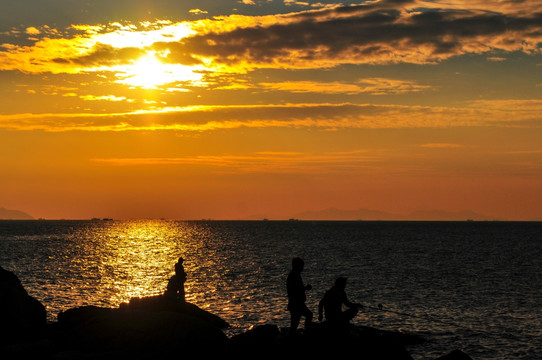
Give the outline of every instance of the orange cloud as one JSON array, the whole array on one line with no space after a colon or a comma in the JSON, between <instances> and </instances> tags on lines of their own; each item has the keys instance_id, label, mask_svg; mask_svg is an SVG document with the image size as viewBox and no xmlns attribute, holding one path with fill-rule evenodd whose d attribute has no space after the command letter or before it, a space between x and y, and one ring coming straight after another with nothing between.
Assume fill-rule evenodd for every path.
<instances>
[{"instance_id":1,"label":"orange cloud","mask_svg":"<svg viewBox=\"0 0 542 360\"><path fill-rule=\"evenodd\" d=\"M462 148L465 146L460 144L442 143L426 143L428 144L424 144L420 145L421 147L426 148L449 149L458 148Z\"/></svg>"},{"instance_id":2,"label":"orange cloud","mask_svg":"<svg viewBox=\"0 0 542 360\"><path fill-rule=\"evenodd\" d=\"M181 165L192 165L214 167L224 169L234 169L235 171L267 173L324 173L332 171L358 171L362 168L372 167L382 159L378 151L371 151L370 156L368 151L358 151L360 152L315 154L307 153L258 152L251 155L226 155L192 156L169 158L95 158L90 161L100 164L114 166L140 166Z\"/></svg>"},{"instance_id":3,"label":"orange cloud","mask_svg":"<svg viewBox=\"0 0 542 360\"><path fill-rule=\"evenodd\" d=\"M297 81L293 81L269 83L261 83L258 85L266 89L285 91L296 93L307 93L338 94L355 94L366 93L374 95L400 94L412 92L418 92L432 88L429 86L420 85L413 81L409 81L380 78L368 78L357 81L357 83L331 82Z\"/></svg>"},{"instance_id":4,"label":"orange cloud","mask_svg":"<svg viewBox=\"0 0 542 360\"><path fill-rule=\"evenodd\" d=\"M21 46L14 44L3 44L0 53L0 70L17 70L29 73L71 73L99 71L127 72L122 66L132 64L138 57L154 52L166 63L200 67L197 71L242 73L259 68L330 68L343 64L434 63L456 56L467 54L487 54L518 51L530 54L540 53L542 41L542 11L528 11L541 8L533 1L502 1L489 5L485 2L475 1L475 5L466 1L435 2L403 0L399 1L373 1L351 6L329 6L318 9L279 15L255 16L233 15L187 22L157 21L153 23L127 24L113 23L101 26L77 25L72 28L77 34L69 36L43 37L31 46ZM39 35L36 30L30 30L32 36ZM513 10L513 4L523 10Z\"/></svg>"},{"instance_id":5,"label":"orange cloud","mask_svg":"<svg viewBox=\"0 0 542 360\"><path fill-rule=\"evenodd\" d=\"M73 74L84 72L109 71L121 72L125 70L121 65L131 64L142 56L155 51L148 48L153 44L166 41L178 41L194 32L187 23L174 23L159 20L153 23L141 23L137 26L132 24L124 25L117 23L113 23L106 25L74 25L71 30L77 33L60 37L44 37L35 42L32 46L21 46L7 43L0 46L6 50L0 52L0 70L16 70L26 73L42 73L49 72L54 74L65 73Z\"/></svg>"},{"instance_id":6,"label":"orange cloud","mask_svg":"<svg viewBox=\"0 0 542 360\"><path fill-rule=\"evenodd\" d=\"M346 103L340 104L308 104L217 106L168 107L159 109L109 114L96 113L68 114L30 114L0 115L0 129L25 131L26 130L38 130L54 132L77 131L115 132L122 131L162 131L199 132L226 129L275 127L276 128L315 128L325 130L352 128L409 128L471 126L507 126L540 127L539 115L542 110L542 101L536 100L521 101L508 100L496 102L481 102L471 103L464 107L446 107L391 105L357 104ZM516 108L516 104L524 104L524 107Z\"/></svg>"},{"instance_id":7,"label":"orange cloud","mask_svg":"<svg viewBox=\"0 0 542 360\"><path fill-rule=\"evenodd\" d=\"M536 111L542 111L542 100L534 99L502 99L500 100L478 100L469 102L470 106L476 108L499 110L509 112Z\"/></svg>"},{"instance_id":8,"label":"orange cloud","mask_svg":"<svg viewBox=\"0 0 542 360\"><path fill-rule=\"evenodd\" d=\"M29 27L26 29L26 33L30 35L37 35L41 33L41 31L35 27Z\"/></svg>"},{"instance_id":9,"label":"orange cloud","mask_svg":"<svg viewBox=\"0 0 542 360\"><path fill-rule=\"evenodd\" d=\"M110 101L115 102L126 101L131 102L134 100L128 99L125 97L120 97L112 95L97 96L91 95L81 95L83 96L78 96L82 99L88 101Z\"/></svg>"},{"instance_id":10,"label":"orange cloud","mask_svg":"<svg viewBox=\"0 0 542 360\"><path fill-rule=\"evenodd\" d=\"M182 58L190 54L196 54L201 57L211 59L213 63L243 69L266 68L311 68L332 67L342 64L433 63L464 54L483 54L495 51L522 51L526 53L539 53L542 40L542 16L540 12L526 14L504 13L471 9L461 10L442 8L442 3L433 3L433 8L440 4L440 8L417 10L421 3L414 1L377 1L355 6L337 7L278 16L275 22L256 22L251 24L244 20L242 25L229 27L224 24L238 22L240 17L228 17L220 19L220 29L213 25L214 20L207 21L211 30L188 37L178 44L172 44L170 59Z\"/></svg>"},{"instance_id":11,"label":"orange cloud","mask_svg":"<svg viewBox=\"0 0 542 360\"><path fill-rule=\"evenodd\" d=\"M442 8L460 10L474 10L485 9L483 10L509 14L527 14L540 11L540 2L537 0L500 0L496 1L478 0L447 0L443 1L418 1L417 3L419 7L434 8Z\"/></svg>"},{"instance_id":12,"label":"orange cloud","mask_svg":"<svg viewBox=\"0 0 542 360\"><path fill-rule=\"evenodd\" d=\"M208 12L204 10L198 9L191 9L190 8L189 13L197 15L202 14L207 14Z\"/></svg>"}]
</instances>

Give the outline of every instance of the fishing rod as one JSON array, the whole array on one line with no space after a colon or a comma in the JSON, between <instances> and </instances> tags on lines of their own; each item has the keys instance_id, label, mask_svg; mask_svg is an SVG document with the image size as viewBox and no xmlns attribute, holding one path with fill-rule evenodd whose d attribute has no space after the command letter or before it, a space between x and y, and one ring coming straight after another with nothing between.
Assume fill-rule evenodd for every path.
<instances>
[{"instance_id":1,"label":"fishing rod","mask_svg":"<svg viewBox=\"0 0 542 360\"><path fill-rule=\"evenodd\" d=\"M378 307L375 307L361 304L362 307L370 309L375 310L386 312L389 312L405 316L412 317L419 317L419 316L402 312L395 311L386 309L384 309L382 304L378 304ZM435 321L440 321L438 320L437 320Z\"/></svg>"},{"instance_id":2,"label":"fishing rod","mask_svg":"<svg viewBox=\"0 0 542 360\"><path fill-rule=\"evenodd\" d=\"M384 312L388 312L404 316L416 318L422 318L422 317L415 315L407 313L392 310L384 309L383 305L379 303L376 307L361 304L360 303L361 307L365 308ZM460 327L464 327L453 323L444 321L437 319L432 318L427 315L424 318L428 319L434 322L439 322L443 324L455 326Z\"/></svg>"},{"instance_id":3,"label":"fishing rod","mask_svg":"<svg viewBox=\"0 0 542 360\"><path fill-rule=\"evenodd\" d=\"M456 323L445 321L433 318L429 315L425 314L424 318L434 322L438 322L449 326L453 326L464 329L467 329L474 332L483 333L495 337L495 336L511 340L510 336L502 334L498 334L490 332L485 330L477 329L472 328L456 324ZM357 304L361 306L360 307L369 309L379 311L394 313L399 315L406 316L414 318L421 318L423 317L407 313L385 309L384 309L383 305L379 303L377 307L361 304ZM513 339L519 342L525 342L517 338Z\"/></svg>"}]
</instances>

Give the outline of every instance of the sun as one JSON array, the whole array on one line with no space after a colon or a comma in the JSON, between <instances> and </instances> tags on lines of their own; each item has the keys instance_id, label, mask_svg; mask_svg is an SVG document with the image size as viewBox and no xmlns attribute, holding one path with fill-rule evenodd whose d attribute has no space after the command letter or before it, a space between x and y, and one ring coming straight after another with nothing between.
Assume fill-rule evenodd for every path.
<instances>
[{"instance_id":1,"label":"sun","mask_svg":"<svg viewBox=\"0 0 542 360\"><path fill-rule=\"evenodd\" d=\"M122 81L126 83L138 87L147 88L151 88L171 82L172 78L168 71L166 64L162 63L155 55L145 55L136 60L135 62L126 69L126 76Z\"/></svg>"},{"instance_id":2,"label":"sun","mask_svg":"<svg viewBox=\"0 0 542 360\"><path fill-rule=\"evenodd\" d=\"M116 75L120 78L117 82L140 88L153 89L166 84L181 82L196 82L202 79L202 73L197 71L198 67L182 65L183 64L168 64L160 60L160 56L149 53L137 59L133 63L124 67L121 72Z\"/></svg>"}]
</instances>

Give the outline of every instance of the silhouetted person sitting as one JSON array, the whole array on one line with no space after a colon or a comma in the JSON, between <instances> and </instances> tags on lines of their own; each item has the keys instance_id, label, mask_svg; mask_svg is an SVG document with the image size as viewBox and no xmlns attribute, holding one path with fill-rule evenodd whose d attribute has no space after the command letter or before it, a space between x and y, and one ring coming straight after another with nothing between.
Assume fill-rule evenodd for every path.
<instances>
[{"instance_id":1,"label":"silhouetted person sitting","mask_svg":"<svg viewBox=\"0 0 542 360\"><path fill-rule=\"evenodd\" d=\"M306 297L305 290L311 290L312 288L311 284L304 285L301 275L304 267L304 261L298 257L292 258L292 268L287 278L288 309L291 315L291 323L289 332L290 336L294 334L299 324L301 317L305 317L305 330L310 326L313 316L312 312L307 307L305 303L306 301Z\"/></svg>"},{"instance_id":2,"label":"silhouetted person sitting","mask_svg":"<svg viewBox=\"0 0 542 360\"><path fill-rule=\"evenodd\" d=\"M186 272L184 271L183 262L184 260L181 256L178 261L175 265L175 274L169 279L166 290L165 294L168 298L180 300L181 302L185 302L185 296L184 283L186 282L187 276Z\"/></svg>"},{"instance_id":3,"label":"silhouetted person sitting","mask_svg":"<svg viewBox=\"0 0 542 360\"><path fill-rule=\"evenodd\" d=\"M348 325L349 321L357 315L358 308L363 305L356 303L351 303L347 298L345 290L347 279L343 277L337 278L333 287L327 291L319 303L318 309L319 317L319 321L323 321L323 313L325 309L325 317L329 325L336 328L344 328ZM349 308L343 312L343 305Z\"/></svg>"}]
</instances>

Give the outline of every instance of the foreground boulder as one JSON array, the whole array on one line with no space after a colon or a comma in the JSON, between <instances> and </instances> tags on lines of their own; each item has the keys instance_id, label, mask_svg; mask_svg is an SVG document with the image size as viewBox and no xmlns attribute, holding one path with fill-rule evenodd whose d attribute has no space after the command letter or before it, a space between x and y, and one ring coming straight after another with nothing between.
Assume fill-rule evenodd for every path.
<instances>
[{"instance_id":1,"label":"foreground boulder","mask_svg":"<svg viewBox=\"0 0 542 360\"><path fill-rule=\"evenodd\" d=\"M138 312L142 311L147 312L163 312L165 311L190 315L205 321L221 329L229 327L228 323L217 315L202 309L195 305L187 302L182 302L163 296L151 296L147 297L130 299L129 303L122 303L119 308L123 311L134 312Z\"/></svg>"},{"instance_id":2,"label":"foreground boulder","mask_svg":"<svg viewBox=\"0 0 542 360\"><path fill-rule=\"evenodd\" d=\"M7 343L23 341L27 341L39 335L45 329L46 323L46 309L40 302L28 294L15 274L0 267L0 343Z\"/></svg>"},{"instance_id":3,"label":"foreground boulder","mask_svg":"<svg viewBox=\"0 0 542 360\"><path fill-rule=\"evenodd\" d=\"M316 323L307 331L291 335L274 325L262 325L228 339L221 329L230 326L223 319L190 303L182 303L160 296L134 299L116 309L87 306L67 310L58 314L58 322L47 324L45 307L26 292L16 275L0 267L0 360L33 358L62 360L127 359L131 360L179 358L195 355L235 356L236 358L281 357L320 358L354 357L369 360L413 360L404 346L423 342L423 338L398 332L391 332L352 325L339 331L335 328L329 328L326 323ZM457 350L436 360L473 360L466 354Z\"/></svg>"},{"instance_id":4,"label":"foreground boulder","mask_svg":"<svg viewBox=\"0 0 542 360\"><path fill-rule=\"evenodd\" d=\"M116 353L132 358L136 358L160 356L171 356L191 351L210 353L222 350L226 337L222 330L210 323L187 313L166 311L128 311L121 309L112 309L89 306L67 310L58 315L58 323L62 334L63 347L73 351L95 354Z\"/></svg>"},{"instance_id":5,"label":"foreground boulder","mask_svg":"<svg viewBox=\"0 0 542 360\"><path fill-rule=\"evenodd\" d=\"M402 338L400 333L389 333L370 328L352 326L338 333L335 329L331 329L324 323L313 324L309 331L299 332L292 336L288 334L287 330L280 330L274 325L266 325L258 326L242 334L234 336L229 340L226 349L226 354L238 356L254 354L256 353L282 357L294 356L302 358L343 357L349 357L353 356L369 360L413 360L404 346L415 339L409 336ZM415 342L422 341L416 337Z\"/></svg>"}]
</instances>

